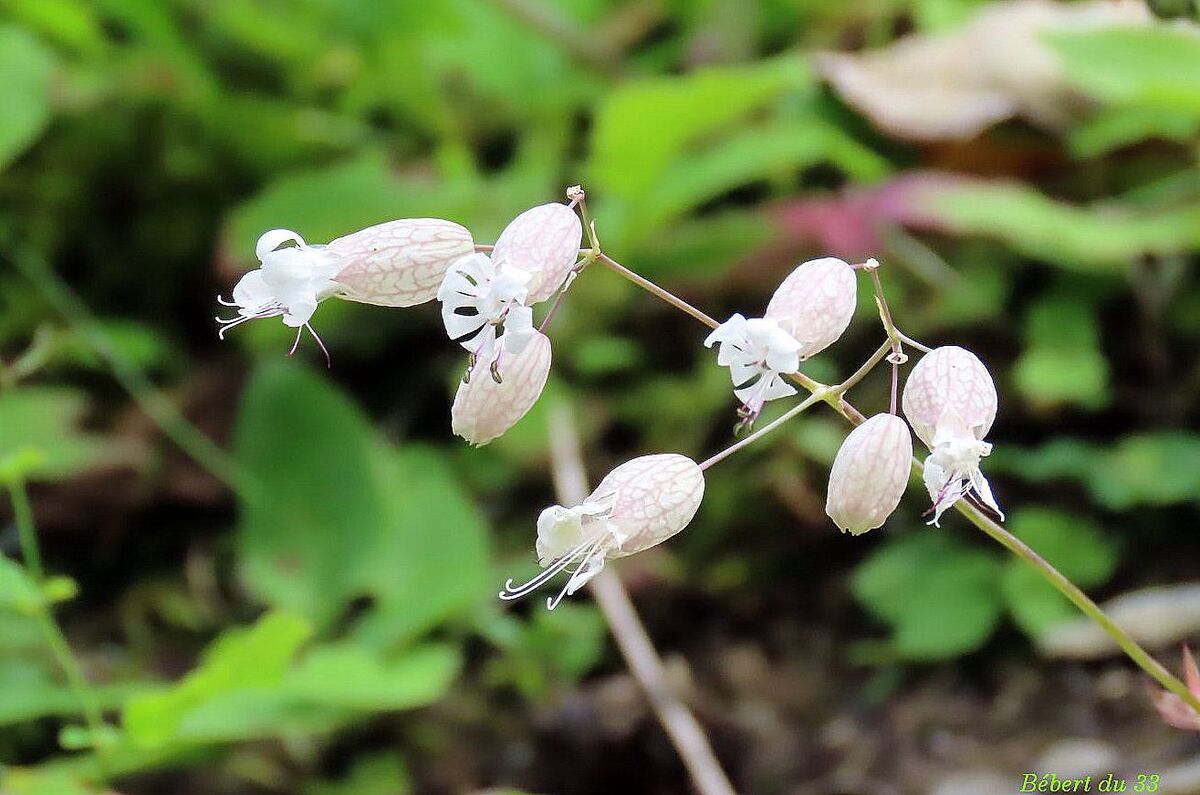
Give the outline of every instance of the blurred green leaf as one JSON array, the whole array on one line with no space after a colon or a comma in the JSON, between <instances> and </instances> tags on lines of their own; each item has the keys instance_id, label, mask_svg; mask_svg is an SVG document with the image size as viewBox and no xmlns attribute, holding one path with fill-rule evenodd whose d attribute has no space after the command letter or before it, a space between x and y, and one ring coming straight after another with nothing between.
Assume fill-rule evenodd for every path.
<instances>
[{"instance_id":1,"label":"blurred green leaf","mask_svg":"<svg viewBox=\"0 0 1200 795\"><path fill-rule=\"evenodd\" d=\"M399 710L429 704L442 696L458 673L461 658L455 649L446 645L425 645L407 649L393 659L382 660L366 649L348 642L313 648L281 684L280 692L297 701L362 711Z\"/></svg>"},{"instance_id":2,"label":"blurred green leaf","mask_svg":"<svg viewBox=\"0 0 1200 795\"><path fill-rule=\"evenodd\" d=\"M210 647L199 666L176 685L162 692L146 694L132 699L125 706L122 725L134 744L146 747L167 745L184 729L192 714L219 698L257 687L271 687L281 682L293 658L311 634L311 627L303 618L285 613L270 613L251 627L229 630Z\"/></svg>"},{"instance_id":3,"label":"blurred green leaf","mask_svg":"<svg viewBox=\"0 0 1200 795\"><path fill-rule=\"evenodd\" d=\"M344 778L334 781L326 780L309 783L304 790L304 795L409 795L412 790L409 774L402 758L394 754L374 754L356 760Z\"/></svg>"},{"instance_id":4,"label":"blurred green leaf","mask_svg":"<svg viewBox=\"0 0 1200 795\"><path fill-rule=\"evenodd\" d=\"M224 238L225 255L235 262L253 264L255 240L266 230L279 227L297 230L308 242L321 243L370 225L401 217L461 217L473 201L474 187L461 183L452 184L429 179L399 178L383 154L372 151L330 166L287 173L274 180L255 196L235 209L229 218Z\"/></svg>"},{"instance_id":5,"label":"blurred green leaf","mask_svg":"<svg viewBox=\"0 0 1200 795\"><path fill-rule=\"evenodd\" d=\"M1099 330L1094 307L1082 296L1056 293L1040 298L1032 304L1025 319L1026 347L1014 366L1013 375L1016 386L1035 405L1051 407L1071 403L1095 410L1108 404L1108 363L1100 347Z\"/></svg>"},{"instance_id":6,"label":"blurred green leaf","mask_svg":"<svg viewBox=\"0 0 1200 795\"><path fill-rule=\"evenodd\" d=\"M79 431L78 425L87 409L87 400L83 392L57 387L18 387L0 391L0 459L29 450L37 454L23 475L32 480L52 480L68 477L100 462L115 450L99 437Z\"/></svg>"},{"instance_id":7,"label":"blurred green leaf","mask_svg":"<svg viewBox=\"0 0 1200 795\"><path fill-rule=\"evenodd\" d=\"M305 615L321 627L334 619L351 599L364 592L364 568L376 554L389 527L387 498L382 487L389 467L386 450L356 406L322 379L291 363L273 362L260 368L245 390L235 433L235 455L250 479L243 501L239 537L241 566L248 583L259 596L274 605Z\"/></svg>"},{"instance_id":8,"label":"blurred green leaf","mask_svg":"<svg viewBox=\"0 0 1200 795\"><path fill-rule=\"evenodd\" d=\"M31 580L22 566L7 557L0 556L0 610L7 610L31 616L38 610L42 600L35 582Z\"/></svg>"},{"instance_id":9,"label":"blurred green leaf","mask_svg":"<svg viewBox=\"0 0 1200 795\"><path fill-rule=\"evenodd\" d=\"M0 171L4 170L16 156L36 140L50 119L50 77L55 64L53 53L41 44L26 31L16 27L5 25L0 27L0 75L4 76L0 84L0 150Z\"/></svg>"},{"instance_id":10,"label":"blurred green leaf","mask_svg":"<svg viewBox=\"0 0 1200 795\"><path fill-rule=\"evenodd\" d=\"M1086 93L1108 102L1165 108L1176 113L1200 116L1200 38L1192 28L1163 25L1123 26L1074 32L1056 32L1048 35L1047 40L1054 49L1069 80Z\"/></svg>"},{"instance_id":11,"label":"blurred green leaf","mask_svg":"<svg viewBox=\"0 0 1200 795\"><path fill-rule=\"evenodd\" d=\"M892 642L895 652L907 659L930 660L951 657L976 649L989 639L1002 612L998 584L1002 565L995 555L965 545L940 531L924 530L886 543L873 552L854 572L850 587L857 599L870 611L893 628Z\"/></svg>"},{"instance_id":12,"label":"blurred green leaf","mask_svg":"<svg viewBox=\"0 0 1200 795\"><path fill-rule=\"evenodd\" d=\"M1085 589L1102 584L1112 575L1117 563L1117 546L1092 522L1084 517L1048 508L1026 508L1013 512L1006 523L1009 529L1077 585ZM1018 625L1027 633L1034 636L1065 619L1073 618L1078 610L1025 561L1012 558L1006 561L1002 579L1002 589L1009 609Z\"/></svg>"},{"instance_id":13,"label":"blurred green leaf","mask_svg":"<svg viewBox=\"0 0 1200 795\"><path fill-rule=\"evenodd\" d=\"M1089 472L1088 483L1098 501L1111 510L1124 510L1140 505L1167 505L1200 500L1200 436L1190 433L1165 431L1158 433L1125 437L1111 450L1099 456L1093 469Z\"/></svg>"},{"instance_id":14,"label":"blurred green leaf","mask_svg":"<svg viewBox=\"0 0 1200 795\"><path fill-rule=\"evenodd\" d=\"M260 369L246 391L236 433L237 459L253 479L244 501L241 534L243 571L251 585L271 604L301 613L323 627L336 618L355 597L374 595L378 604L361 621L359 637L381 646L414 637L487 595L488 551L485 522L435 451L413 447L397 451L381 441L354 404L322 379L292 364L277 361Z\"/></svg>"},{"instance_id":15,"label":"blurred green leaf","mask_svg":"<svg viewBox=\"0 0 1200 795\"><path fill-rule=\"evenodd\" d=\"M1200 244L1200 206L1191 205L1151 208L1133 207L1112 201L1077 207L1050 199L1031 186L1013 182L964 183L925 192L922 204L957 234L978 234L998 239L1027 256L1052 262L1071 269L1094 273L1123 273L1134 259L1149 254L1170 254L1190 251Z\"/></svg>"}]
</instances>

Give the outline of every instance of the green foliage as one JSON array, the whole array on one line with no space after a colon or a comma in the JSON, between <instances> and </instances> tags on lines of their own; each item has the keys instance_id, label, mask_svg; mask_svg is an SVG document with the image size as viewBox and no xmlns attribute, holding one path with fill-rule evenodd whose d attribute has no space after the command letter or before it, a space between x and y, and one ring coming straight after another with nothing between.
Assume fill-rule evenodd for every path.
<instances>
[{"instance_id":1,"label":"green foliage","mask_svg":"<svg viewBox=\"0 0 1200 795\"><path fill-rule=\"evenodd\" d=\"M1006 609L1020 628L1033 637L1077 613L1075 608L1026 561L969 546L943 531L923 530L884 543L856 569L850 584L854 595L863 606L892 629L888 650L903 659L922 661L952 657L980 648L991 637ZM1117 546L1090 520L1050 508L1027 508L1014 512L1005 525L1082 589L1103 584L1112 575L1117 563Z\"/></svg>"},{"instance_id":2,"label":"green foliage","mask_svg":"<svg viewBox=\"0 0 1200 795\"><path fill-rule=\"evenodd\" d=\"M154 748L222 742L330 730L358 712L407 709L429 703L442 696L459 669L458 654L442 644L418 646L385 658L352 643L316 644L301 655L299 651L312 632L306 620L284 613L271 613L248 629L228 631L211 647L198 668L168 690L131 698L124 709L123 724L128 740L137 747Z\"/></svg>"},{"instance_id":3,"label":"green foliage","mask_svg":"<svg viewBox=\"0 0 1200 795\"><path fill-rule=\"evenodd\" d=\"M1048 508L1027 508L1013 513L1006 524L1010 530L1079 587L1086 589L1103 584L1114 572L1117 562L1117 546L1095 524L1084 517ZM1014 620L1028 635L1035 636L1077 615L1077 609L1032 567L1017 559L1006 560L1002 581L1004 597Z\"/></svg>"},{"instance_id":4,"label":"green foliage","mask_svg":"<svg viewBox=\"0 0 1200 795\"><path fill-rule=\"evenodd\" d=\"M96 436L77 429L89 402L84 393L67 388L30 386L0 391L0 460L27 452L33 454L23 456L22 476L28 479L49 480L65 478L104 461L107 454L115 452Z\"/></svg>"},{"instance_id":5,"label":"green foliage","mask_svg":"<svg viewBox=\"0 0 1200 795\"><path fill-rule=\"evenodd\" d=\"M994 553L973 548L958 541L944 531L926 530L903 536L880 547L855 570L851 583L853 594L875 616L892 627L892 643L895 653L906 659L929 660L956 656L979 647L991 635L1003 611L998 587L1002 569L1000 558Z\"/></svg>"},{"instance_id":6,"label":"green foliage","mask_svg":"<svg viewBox=\"0 0 1200 795\"><path fill-rule=\"evenodd\" d=\"M1138 257L1149 254L1167 255L1194 250L1200 243L1200 203L1146 209L1110 201L1086 208L1052 200L1030 186L1013 183L966 183L932 193L922 202L958 234L976 234L995 238L1028 257L1049 261L1069 269L1096 274L1113 274L1122 272Z\"/></svg>"},{"instance_id":7,"label":"green foliage","mask_svg":"<svg viewBox=\"0 0 1200 795\"><path fill-rule=\"evenodd\" d=\"M357 597L371 595L377 599L377 609L365 618L360 631L373 643L388 643L416 636L489 593L485 525L435 451L417 448L395 449L381 441L354 404L323 380L298 367L279 362L262 367L246 391L235 441L237 460L248 476L239 538L245 577L257 593L272 604L303 614L319 626L329 625Z\"/></svg>"},{"instance_id":8,"label":"green foliage","mask_svg":"<svg viewBox=\"0 0 1200 795\"><path fill-rule=\"evenodd\" d=\"M1025 322L1026 347L1014 366L1014 383L1030 402L1040 407L1056 407L1068 403L1074 403L1086 408L1097 409L1107 404L1109 367L1100 346L1099 331L1094 308L1080 301L1078 297L1064 294L1047 294L1029 307Z\"/></svg>"},{"instance_id":9,"label":"green foliage","mask_svg":"<svg viewBox=\"0 0 1200 795\"><path fill-rule=\"evenodd\" d=\"M0 85L0 105L4 110L0 117L0 169L4 168L24 149L36 140L50 119L50 79L55 63L54 54L24 29L6 25L0 27L0 74L5 75Z\"/></svg>"},{"instance_id":10,"label":"green foliage","mask_svg":"<svg viewBox=\"0 0 1200 795\"><path fill-rule=\"evenodd\" d=\"M1046 482L1062 479L1076 480L1085 485L1099 505L1113 511L1123 511L1142 506L1165 506L1183 503L1195 503L1200 492L1200 436L1180 431L1129 435L1110 447L1067 438L1054 440L1036 448L1010 448L996 450L989 462L989 469L1007 472L1034 482Z\"/></svg>"}]
</instances>

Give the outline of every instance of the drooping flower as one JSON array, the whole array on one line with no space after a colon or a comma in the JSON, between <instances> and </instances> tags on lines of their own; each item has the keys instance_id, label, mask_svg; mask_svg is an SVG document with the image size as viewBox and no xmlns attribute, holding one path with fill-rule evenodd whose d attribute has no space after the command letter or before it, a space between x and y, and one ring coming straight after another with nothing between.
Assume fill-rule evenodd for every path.
<instances>
[{"instance_id":1,"label":"drooping flower","mask_svg":"<svg viewBox=\"0 0 1200 795\"><path fill-rule=\"evenodd\" d=\"M345 264L338 255L321 246L308 246L300 235L290 230L274 229L263 234L256 244L256 254L261 263L260 267L245 274L234 288L232 301L217 296L220 304L237 308L238 315L231 318L216 318L220 326L219 335L222 339L227 331L248 321L280 316L285 325L297 329L296 339L289 353L294 353L304 329L309 331L328 357L328 352L313 329L310 322L319 302L337 293L338 285L333 279Z\"/></svg>"},{"instance_id":2,"label":"drooping flower","mask_svg":"<svg viewBox=\"0 0 1200 795\"><path fill-rule=\"evenodd\" d=\"M1003 515L980 468L980 459L990 454L992 446L983 440L994 421L997 409L997 394L991 377L983 363L971 352L956 346L943 346L925 355L912 370L904 388L902 404L904 413L917 435L932 450L925 462L924 481L932 499L934 516L930 523L937 525L942 514L966 494L973 493L1003 519Z\"/></svg>"},{"instance_id":3,"label":"drooping flower","mask_svg":"<svg viewBox=\"0 0 1200 795\"><path fill-rule=\"evenodd\" d=\"M904 420L894 415L883 413L871 417L854 429L847 437L838 451L831 469L827 496L826 513L842 531L857 535L881 526L897 507L906 487L911 469L912 445L910 430Z\"/></svg>"},{"instance_id":4,"label":"drooping flower","mask_svg":"<svg viewBox=\"0 0 1200 795\"><path fill-rule=\"evenodd\" d=\"M454 262L447 271L436 297L442 302L442 318L448 334L472 354L472 367L478 364L489 366L494 362L502 345L510 354L519 354L532 335L532 312L525 304L532 274L503 262L497 262L482 253L473 253ZM509 331L501 335L507 323Z\"/></svg>"},{"instance_id":5,"label":"drooping flower","mask_svg":"<svg viewBox=\"0 0 1200 795\"><path fill-rule=\"evenodd\" d=\"M434 299L450 265L461 258L475 252L472 234L463 226L446 220L431 218L395 220L369 227L331 241L326 250L342 257L344 265L334 278L339 284L338 297L357 302L392 307L410 307Z\"/></svg>"},{"instance_id":6,"label":"drooping flower","mask_svg":"<svg viewBox=\"0 0 1200 795\"><path fill-rule=\"evenodd\" d=\"M475 250L469 231L455 223L439 219L399 219L364 229L336 239L327 245L308 245L298 233L283 229L270 230L261 236L255 250L261 266L245 274L233 290L233 301L218 297L219 303L237 308L237 317L219 318L221 338L227 330L250 320L280 316L285 324L298 329L296 345L303 329L309 329L328 358L328 352L309 324L318 303L330 297L385 306L409 306L433 299L450 263Z\"/></svg>"},{"instance_id":7,"label":"drooping flower","mask_svg":"<svg viewBox=\"0 0 1200 795\"><path fill-rule=\"evenodd\" d=\"M838 340L850 323L857 304L857 281L853 268L841 259L826 257L804 262L788 275L773 294L764 316L775 321L800 344L799 357L803 361L820 352Z\"/></svg>"},{"instance_id":8,"label":"drooping flower","mask_svg":"<svg viewBox=\"0 0 1200 795\"><path fill-rule=\"evenodd\" d=\"M753 422L767 401L796 394L797 390L783 379L783 375L798 372L801 345L772 318L747 319L740 314L734 314L707 337L704 344L707 348L718 344L718 365L729 367L735 394L743 405L740 414L744 423Z\"/></svg>"},{"instance_id":9,"label":"drooping flower","mask_svg":"<svg viewBox=\"0 0 1200 795\"><path fill-rule=\"evenodd\" d=\"M704 473L692 459L678 454L655 454L632 459L611 471L581 505L568 508L557 505L545 509L538 518L536 550L539 563L545 570L525 584L516 587L510 579L499 596L505 600L519 599L542 586L564 570L571 574L559 595L547 599L547 606L552 610L565 596L573 594L604 568L606 560L632 555L661 543L685 528L698 510L704 491Z\"/></svg>"},{"instance_id":10,"label":"drooping flower","mask_svg":"<svg viewBox=\"0 0 1200 795\"><path fill-rule=\"evenodd\" d=\"M578 260L582 235L582 225L579 217L570 206L555 202L537 206L521 213L503 230L492 251L492 261L506 264L532 274L528 289L527 303L531 305L548 299L563 285Z\"/></svg>"},{"instance_id":11,"label":"drooping flower","mask_svg":"<svg viewBox=\"0 0 1200 795\"><path fill-rule=\"evenodd\" d=\"M507 350L502 352L504 377L499 380L493 377L474 377L460 382L451 410L453 432L473 445L482 446L503 434L525 415L539 397L547 380L551 364L551 341L539 332L533 330L531 341L516 355ZM513 334L510 329L505 336Z\"/></svg>"},{"instance_id":12,"label":"drooping flower","mask_svg":"<svg viewBox=\"0 0 1200 795\"><path fill-rule=\"evenodd\" d=\"M578 260L582 226L572 206L552 202L523 212L506 227L490 254L474 253L456 260L447 270L437 293L447 334L470 352L471 360L455 400L454 431L475 444L486 444L520 419L536 401L544 385L550 363L550 342L534 328L532 306L564 288ZM493 384L475 384L474 372L479 365L489 368ZM534 340L539 350L534 355L522 356ZM503 385L510 375L519 382L511 388Z\"/></svg>"}]
</instances>

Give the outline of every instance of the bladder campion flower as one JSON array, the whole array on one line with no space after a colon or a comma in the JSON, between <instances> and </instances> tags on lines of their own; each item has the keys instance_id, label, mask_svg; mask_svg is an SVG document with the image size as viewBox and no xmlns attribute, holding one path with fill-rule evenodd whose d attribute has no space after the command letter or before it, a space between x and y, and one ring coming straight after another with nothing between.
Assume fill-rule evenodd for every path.
<instances>
[{"instance_id":1,"label":"bladder campion flower","mask_svg":"<svg viewBox=\"0 0 1200 795\"><path fill-rule=\"evenodd\" d=\"M339 287L338 297L357 302L392 307L408 307L434 300L450 264L475 251L471 233L461 225L440 218L394 219L330 241L327 250L340 256L345 264L335 277Z\"/></svg>"},{"instance_id":2,"label":"bladder campion flower","mask_svg":"<svg viewBox=\"0 0 1200 795\"><path fill-rule=\"evenodd\" d=\"M557 505L545 509L538 518L536 550L539 563L545 570L527 583L516 587L510 578L499 597L505 600L519 599L542 586L563 571L570 571L570 577L557 596L548 598L547 605L552 610L565 596L575 593L602 569L606 560L635 554L663 542L686 527L697 511L704 493L704 473L691 458L677 454L653 454L632 459L611 471L581 505L569 508Z\"/></svg>"},{"instance_id":3,"label":"bladder campion flower","mask_svg":"<svg viewBox=\"0 0 1200 795\"><path fill-rule=\"evenodd\" d=\"M921 359L910 373L903 392L903 410L917 435L932 450L925 462L924 481L933 502L934 517L930 523L937 525L942 514L967 493L973 492L1003 519L1003 515L980 468L980 459L990 454L992 446L983 440L995 419L997 408L997 393L991 377L983 363L971 352L956 346L944 346L935 349Z\"/></svg>"},{"instance_id":4,"label":"bladder campion flower","mask_svg":"<svg viewBox=\"0 0 1200 795\"><path fill-rule=\"evenodd\" d=\"M527 304L534 304L548 299L563 285L578 260L582 235L582 225L579 217L570 206L559 203L547 203L522 212L503 230L492 251L492 259L498 263L504 263L532 274L528 289Z\"/></svg>"},{"instance_id":5,"label":"bladder campion flower","mask_svg":"<svg viewBox=\"0 0 1200 795\"><path fill-rule=\"evenodd\" d=\"M285 325L297 329L297 335L289 354L294 353L304 329L308 329L328 358L328 351L309 323L319 302L336 293L339 287L333 278L343 266L341 258L323 247L307 245L300 235L290 230L274 229L262 234L256 245L256 254L261 263L260 267L245 274L234 287L232 302L218 295L219 304L237 308L238 316L231 318L216 318L220 325L219 336L223 339L227 331L248 321L280 316Z\"/></svg>"},{"instance_id":6,"label":"bladder campion flower","mask_svg":"<svg viewBox=\"0 0 1200 795\"><path fill-rule=\"evenodd\" d=\"M538 399L546 383L551 365L551 341L539 332L533 331L531 340L517 355L504 350L504 378L500 380L488 377L469 378L460 382L451 410L453 432L473 445L482 446L503 434L525 415Z\"/></svg>"},{"instance_id":7,"label":"bladder campion flower","mask_svg":"<svg viewBox=\"0 0 1200 795\"><path fill-rule=\"evenodd\" d=\"M738 313L714 330L705 341L706 348L719 343L718 364L729 367L736 395L741 402L739 429L754 422L767 401L796 394L796 390L782 378L799 371L799 363L834 343L848 326L856 305L856 278L851 266L837 258L823 258L803 263L790 273L775 291L762 318L747 319Z\"/></svg>"},{"instance_id":8,"label":"bladder campion flower","mask_svg":"<svg viewBox=\"0 0 1200 795\"><path fill-rule=\"evenodd\" d=\"M295 351L303 329L308 329L328 357L328 352L309 322L319 303L329 297L386 306L409 306L433 299L449 264L474 250L472 236L463 226L439 219L401 219L370 227L336 239L326 246L307 244L298 233L284 229L269 230L260 237L255 250L261 266L245 274L234 288L232 302L218 296L219 303L238 309L236 318L218 318L221 339L228 330L250 320L280 316L286 325L299 329L290 353Z\"/></svg>"},{"instance_id":9,"label":"bladder campion flower","mask_svg":"<svg viewBox=\"0 0 1200 795\"><path fill-rule=\"evenodd\" d=\"M838 451L831 469L825 511L842 531L858 535L882 525L898 505L906 487L911 467L912 445L910 430L904 420L894 415L883 413L869 418L849 434Z\"/></svg>"},{"instance_id":10,"label":"bladder campion flower","mask_svg":"<svg viewBox=\"0 0 1200 795\"><path fill-rule=\"evenodd\" d=\"M532 312L524 303L528 294L528 286L533 274L502 261L498 262L481 253L473 253L454 262L449 268L436 296L442 303L442 318L450 339L463 340L459 343L471 353L471 364L467 374L478 364L489 367L495 362L501 348L514 355L519 353L532 337Z\"/></svg>"},{"instance_id":11,"label":"bladder campion flower","mask_svg":"<svg viewBox=\"0 0 1200 795\"><path fill-rule=\"evenodd\" d=\"M857 302L857 282L853 268L841 259L826 257L804 262L785 278L772 296L764 316L777 322L780 327L800 343L800 356L801 362L820 352L838 340L850 324Z\"/></svg>"},{"instance_id":12,"label":"bladder campion flower","mask_svg":"<svg viewBox=\"0 0 1200 795\"><path fill-rule=\"evenodd\" d=\"M704 341L706 347L718 346L718 365L729 367L735 394L743 405L739 413L744 424L752 423L767 401L796 394L796 389L783 380L782 374L798 372L801 345L774 320L766 318L747 319L740 314L736 314L716 328Z\"/></svg>"}]
</instances>

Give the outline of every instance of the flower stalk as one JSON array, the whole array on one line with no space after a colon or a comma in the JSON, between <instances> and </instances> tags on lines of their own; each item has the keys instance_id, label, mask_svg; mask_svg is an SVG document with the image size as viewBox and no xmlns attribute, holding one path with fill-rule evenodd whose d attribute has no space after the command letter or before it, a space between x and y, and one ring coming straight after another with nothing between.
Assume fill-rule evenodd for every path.
<instances>
[{"instance_id":1,"label":"flower stalk","mask_svg":"<svg viewBox=\"0 0 1200 795\"><path fill-rule=\"evenodd\" d=\"M969 498L956 501L954 507L983 533L1031 565L1057 590L1103 629L1132 661L1166 689L1200 713L1200 701L1179 678L1171 673L1155 659L1089 597L1056 568L1025 543L987 516ZM882 320L888 333L888 342L843 384L829 386L799 373L790 377L812 394L807 399L774 422L700 464L701 468L707 468L769 432L817 402L823 401L855 427L865 421L864 415L842 398L845 391L869 372L890 349L893 356L898 343L903 342L928 353L928 348L902 335L895 327L885 301L881 300L882 290L875 269L867 268L877 286L877 299ZM677 296L603 254L596 259L607 267L661 300L713 328L718 325L715 320ZM914 457L913 468L916 474L923 472L923 464Z\"/></svg>"}]
</instances>

